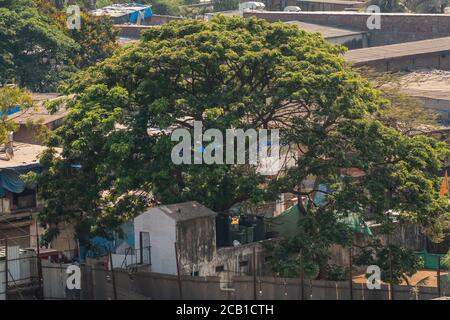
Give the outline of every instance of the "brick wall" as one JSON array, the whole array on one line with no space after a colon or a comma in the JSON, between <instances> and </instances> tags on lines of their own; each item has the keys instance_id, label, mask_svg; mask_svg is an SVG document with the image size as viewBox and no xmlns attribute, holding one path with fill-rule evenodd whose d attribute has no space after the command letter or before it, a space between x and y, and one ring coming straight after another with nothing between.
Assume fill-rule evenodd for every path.
<instances>
[{"instance_id":1,"label":"brick wall","mask_svg":"<svg viewBox=\"0 0 450 320\"><path fill-rule=\"evenodd\" d=\"M146 24L151 25L159 25L173 21L181 20L184 18L180 17L165 15L153 15L151 18Z\"/></svg>"},{"instance_id":2,"label":"brick wall","mask_svg":"<svg viewBox=\"0 0 450 320\"><path fill-rule=\"evenodd\" d=\"M317 24L337 26L366 31L371 31L371 36L369 45L373 46L397 43L449 36L450 34L450 15L440 14L415 14L387 13L381 14L381 30L368 30L367 25L367 21L371 14L362 12L300 12L298 13L286 12L254 11L244 13L244 17L254 16L265 19L271 22L280 21L290 21L294 20Z\"/></svg>"}]
</instances>

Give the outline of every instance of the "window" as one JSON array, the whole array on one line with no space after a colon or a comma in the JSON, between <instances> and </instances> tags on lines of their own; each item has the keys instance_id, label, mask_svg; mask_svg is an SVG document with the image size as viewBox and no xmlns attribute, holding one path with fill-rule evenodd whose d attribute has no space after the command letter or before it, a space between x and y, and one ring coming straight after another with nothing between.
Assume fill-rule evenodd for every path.
<instances>
[{"instance_id":1,"label":"window","mask_svg":"<svg viewBox=\"0 0 450 320\"><path fill-rule=\"evenodd\" d=\"M22 193L16 194L18 193L12 193L12 210L16 210L27 209L36 207L36 191L32 189L25 189Z\"/></svg>"},{"instance_id":2,"label":"window","mask_svg":"<svg viewBox=\"0 0 450 320\"><path fill-rule=\"evenodd\" d=\"M140 264L146 264L151 265L151 254L150 237L149 232L141 232L139 233L140 257Z\"/></svg>"},{"instance_id":3,"label":"window","mask_svg":"<svg viewBox=\"0 0 450 320\"><path fill-rule=\"evenodd\" d=\"M223 272L224 270L224 266L222 265L220 266L216 266L215 270L217 271L215 272Z\"/></svg>"},{"instance_id":4,"label":"window","mask_svg":"<svg viewBox=\"0 0 450 320\"><path fill-rule=\"evenodd\" d=\"M248 265L248 261L240 261L239 264L240 267L247 267Z\"/></svg>"}]
</instances>

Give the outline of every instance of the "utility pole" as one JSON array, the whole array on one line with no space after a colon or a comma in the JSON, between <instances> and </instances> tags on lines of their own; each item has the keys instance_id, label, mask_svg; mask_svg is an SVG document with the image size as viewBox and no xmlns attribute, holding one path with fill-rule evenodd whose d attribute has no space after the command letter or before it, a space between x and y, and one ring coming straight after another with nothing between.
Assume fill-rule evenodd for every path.
<instances>
[{"instance_id":1,"label":"utility pole","mask_svg":"<svg viewBox=\"0 0 450 320\"><path fill-rule=\"evenodd\" d=\"M42 282L43 278L42 269L42 264L40 254L40 242L38 229L38 225L37 218L36 219L35 225L36 237L36 248L37 258L38 278L38 300L44 299L43 298L43 289Z\"/></svg>"},{"instance_id":2,"label":"utility pole","mask_svg":"<svg viewBox=\"0 0 450 320\"><path fill-rule=\"evenodd\" d=\"M8 254L8 239L6 235L5 238L5 300L7 300L8 290Z\"/></svg>"},{"instance_id":3,"label":"utility pole","mask_svg":"<svg viewBox=\"0 0 450 320\"><path fill-rule=\"evenodd\" d=\"M440 260L441 260L439 255L437 255L437 281L438 297L441 297L441 269L440 271L441 267Z\"/></svg>"},{"instance_id":4,"label":"utility pole","mask_svg":"<svg viewBox=\"0 0 450 320\"><path fill-rule=\"evenodd\" d=\"M301 290L301 300L304 300L304 276L303 259L303 251L301 248L300 253L300 272Z\"/></svg>"},{"instance_id":5,"label":"utility pole","mask_svg":"<svg viewBox=\"0 0 450 320\"><path fill-rule=\"evenodd\" d=\"M114 300L117 300L117 292L115 278L113 262L111 249L109 247L109 256L110 262L111 274L113 289Z\"/></svg>"},{"instance_id":6,"label":"utility pole","mask_svg":"<svg viewBox=\"0 0 450 320\"><path fill-rule=\"evenodd\" d=\"M178 247L176 242L174 243L176 260L177 272L177 277L179 292L179 296L180 300L183 300L182 285L181 279L179 262L178 251Z\"/></svg>"},{"instance_id":7,"label":"utility pole","mask_svg":"<svg viewBox=\"0 0 450 320\"><path fill-rule=\"evenodd\" d=\"M351 245L349 248L349 286L350 300L353 300L353 289L352 272L352 262L353 248Z\"/></svg>"},{"instance_id":8,"label":"utility pole","mask_svg":"<svg viewBox=\"0 0 450 320\"><path fill-rule=\"evenodd\" d=\"M252 256L253 263L252 261L253 267L253 284L254 296L254 300L257 300L257 283L256 266L256 249L257 248L253 247L253 258Z\"/></svg>"}]
</instances>

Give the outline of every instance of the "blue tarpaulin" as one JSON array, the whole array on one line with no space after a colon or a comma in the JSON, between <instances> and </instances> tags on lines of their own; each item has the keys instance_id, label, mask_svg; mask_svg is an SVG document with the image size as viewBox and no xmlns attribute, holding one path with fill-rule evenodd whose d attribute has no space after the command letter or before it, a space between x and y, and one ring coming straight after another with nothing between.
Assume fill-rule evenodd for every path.
<instances>
[{"instance_id":1,"label":"blue tarpaulin","mask_svg":"<svg viewBox=\"0 0 450 320\"><path fill-rule=\"evenodd\" d=\"M153 16L153 13L151 7L148 7L144 5L134 4L132 5L134 6L145 7L145 9L141 10L137 10L133 12L129 15L129 23L137 23L140 12L143 11L143 18L146 19L147 19Z\"/></svg>"},{"instance_id":2,"label":"blue tarpaulin","mask_svg":"<svg viewBox=\"0 0 450 320\"><path fill-rule=\"evenodd\" d=\"M83 245L80 245L80 260L85 261L86 257L97 257L106 256L108 253L108 248L115 252L117 248L125 243L128 247L135 248L134 227L133 222L125 222L121 227L124 237L122 238L118 238L113 240L109 240L99 236L92 238L89 242L91 247L90 249Z\"/></svg>"},{"instance_id":3,"label":"blue tarpaulin","mask_svg":"<svg viewBox=\"0 0 450 320\"><path fill-rule=\"evenodd\" d=\"M19 106L16 106L9 108L6 112L7 115L11 115L16 113L20 111L21 109L21 107ZM5 113L1 112L0 111L0 116L1 116Z\"/></svg>"},{"instance_id":4,"label":"blue tarpaulin","mask_svg":"<svg viewBox=\"0 0 450 320\"><path fill-rule=\"evenodd\" d=\"M20 178L20 174L14 170L10 169L1 169L0 172L0 197L4 197L7 190L8 191L15 193L21 193L25 189L25 185Z\"/></svg>"}]
</instances>

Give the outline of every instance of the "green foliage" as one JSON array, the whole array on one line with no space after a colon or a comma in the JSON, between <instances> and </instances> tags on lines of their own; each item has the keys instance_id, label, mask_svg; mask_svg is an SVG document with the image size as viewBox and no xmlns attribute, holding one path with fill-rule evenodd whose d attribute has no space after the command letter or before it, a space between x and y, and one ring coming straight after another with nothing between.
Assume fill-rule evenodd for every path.
<instances>
[{"instance_id":1,"label":"green foliage","mask_svg":"<svg viewBox=\"0 0 450 320\"><path fill-rule=\"evenodd\" d=\"M448 6L449 2L448 0L405 0L405 4L410 11L417 13L443 13L443 9L447 6Z\"/></svg>"},{"instance_id":2,"label":"green foliage","mask_svg":"<svg viewBox=\"0 0 450 320\"><path fill-rule=\"evenodd\" d=\"M138 0L133 2L143 4L148 4L152 6L152 10L154 14L163 15L167 15L178 16L180 13L180 6L184 4L190 4L185 1L181 0ZM127 0L97 0L97 8L99 8L113 4L118 3L131 3Z\"/></svg>"},{"instance_id":3,"label":"green foliage","mask_svg":"<svg viewBox=\"0 0 450 320\"><path fill-rule=\"evenodd\" d=\"M239 6L239 0L213 0L213 3L214 11L222 11L237 10Z\"/></svg>"},{"instance_id":4,"label":"green foliage","mask_svg":"<svg viewBox=\"0 0 450 320\"><path fill-rule=\"evenodd\" d=\"M298 277L303 264L303 271L305 275L310 278L321 277L319 278L329 277L329 279L338 276L338 269L326 265L330 256L329 249L331 245L336 244L347 245L351 244L352 234L351 230L344 223L338 222L333 213L318 209L300 217L298 227L298 234L292 238L287 238L283 237L272 245L269 249L272 253L272 258L271 260L272 268L279 276L286 277Z\"/></svg>"},{"instance_id":5,"label":"green foliage","mask_svg":"<svg viewBox=\"0 0 450 320\"><path fill-rule=\"evenodd\" d=\"M180 9L179 7L184 3L180 0L149 0L147 3L152 5L152 9L154 14L165 15L169 15L176 16L180 15Z\"/></svg>"},{"instance_id":6,"label":"green foliage","mask_svg":"<svg viewBox=\"0 0 450 320\"><path fill-rule=\"evenodd\" d=\"M82 25L81 30L71 30L67 28L66 23L67 16L64 9L56 7L53 2L45 0L18 0L5 5L0 8L0 38L2 42L0 49L0 77L2 84L9 83L14 83L31 90L44 92L55 91L60 82L67 79L76 69L88 67L111 55L116 48L116 42L117 32L108 18L91 16L86 13L82 13Z\"/></svg>"},{"instance_id":7,"label":"green foliage","mask_svg":"<svg viewBox=\"0 0 450 320\"><path fill-rule=\"evenodd\" d=\"M408 278L404 276L412 277L419 270L423 267L424 264L423 259L413 254L413 252L402 246L392 244L384 247L378 240L374 240L370 246L362 249L360 254L356 257L354 261L356 265L376 265L380 267L381 273L381 280L389 283L400 284L405 279L408 283Z\"/></svg>"},{"instance_id":8,"label":"green foliage","mask_svg":"<svg viewBox=\"0 0 450 320\"><path fill-rule=\"evenodd\" d=\"M444 8L449 4L449 0L369 0L368 5L378 5L382 12L399 12L410 11L416 13L442 13Z\"/></svg>"},{"instance_id":9,"label":"green foliage","mask_svg":"<svg viewBox=\"0 0 450 320\"><path fill-rule=\"evenodd\" d=\"M399 211L401 219L424 227L430 235L440 236L448 217L448 203L438 197L439 183L437 173L449 155L446 145L426 137L411 138L383 125L375 116L386 102L381 93L355 71L349 68L342 56L345 49L327 42L317 34L308 33L293 26L256 19L228 18L218 15L210 22L191 20L173 22L145 31L141 42L119 49L112 57L77 75L67 87L68 92L78 94L70 104L71 112L65 123L50 140L51 146L60 146L63 150L60 157L50 149L42 156L41 163L49 168L40 177L40 194L47 202L40 215L41 223L53 226L48 235L53 235L59 221L77 221L78 237L84 240L93 235L107 235L124 221L140 213L150 200L160 203L169 203L196 200L219 212L226 212L233 206L241 202L260 203L276 200L283 191L311 200L300 204L301 216L298 235L291 239L282 239L274 244L272 265L280 275L296 275L300 269L298 254L302 252L304 271L311 276L326 277L329 249L332 244L350 245L353 234L340 220L350 213L363 214L365 208L371 208L374 216L388 231L393 222L385 216L388 210ZM175 127L193 131L191 120L203 121L204 129L215 128L223 132L230 128L280 128L282 143L297 155L294 166L287 168L279 176L260 176L251 165L173 165L170 156L174 144L167 129ZM329 185L334 191L326 194L325 204L319 207L312 201L314 191L301 186L308 177L316 177L316 181ZM358 168L367 174L362 178L342 177L343 169Z\"/></svg>"},{"instance_id":10,"label":"green foliage","mask_svg":"<svg viewBox=\"0 0 450 320\"><path fill-rule=\"evenodd\" d=\"M430 128L434 128L438 127L438 115L430 109L423 107L418 99L404 93L405 82L398 73L379 73L371 69L362 67L358 70L363 76L371 81L372 86L380 91L385 101L382 107L377 114L377 118L385 125L403 133L407 134L414 130L426 127Z\"/></svg>"},{"instance_id":11,"label":"green foliage","mask_svg":"<svg viewBox=\"0 0 450 320\"><path fill-rule=\"evenodd\" d=\"M36 91L53 90L55 82L64 77L65 73L70 67L64 65L69 64L68 53L77 48L76 43L57 27L55 22L35 8L31 1L23 0L17 0L0 7L0 37L2 44L0 48L0 78L2 83L16 83L23 87L27 87L32 90Z\"/></svg>"},{"instance_id":12,"label":"green foliage","mask_svg":"<svg viewBox=\"0 0 450 320\"><path fill-rule=\"evenodd\" d=\"M117 41L118 31L114 26L110 18L103 16L96 17L89 14L85 11L81 11L81 29L68 29L66 23L67 15L64 9L59 9L54 5L45 0L34 0L40 11L44 13L50 18L57 23L60 29L76 43L78 44L78 48L69 53L68 57L77 69L83 69L96 63L112 55L117 46Z\"/></svg>"},{"instance_id":13,"label":"green foliage","mask_svg":"<svg viewBox=\"0 0 450 320\"><path fill-rule=\"evenodd\" d=\"M32 107L32 99L30 93L17 87L0 87L0 144L8 143L8 133L12 131L14 132L18 129L18 125L13 121L9 117L7 113L8 110L13 107L20 106L21 109L24 109Z\"/></svg>"},{"instance_id":14,"label":"green foliage","mask_svg":"<svg viewBox=\"0 0 450 320\"><path fill-rule=\"evenodd\" d=\"M77 68L83 69L107 58L117 49L117 44L116 40L118 35L118 30L114 27L112 22L109 18L101 17L96 17L82 11L81 17L82 19L81 30L70 30L69 34L74 41L79 44L80 48L75 54L73 60Z\"/></svg>"},{"instance_id":15,"label":"green foliage","mask_svg":"<svg viewBox=\"0 0 450 320\"><path fill-rule=\"evenodd\" d=\"M382 13L383 12L404 12L406 9L403 0L369 0L368 5L376 5L380 7ZM424 0L427 1L429 0Z\"/></svg>"},{"instance_id":16,"label":"green foliage","mask_svg":"<svg viewBox=\"0 0 450 320\"><path fill-rule=\"evenodd\" d=\"M348 280L350 276L350 268L332 264L328 266L327 275L326 279L328 280L335 281L341 281Z\"/></svg>"}]
</instances>

